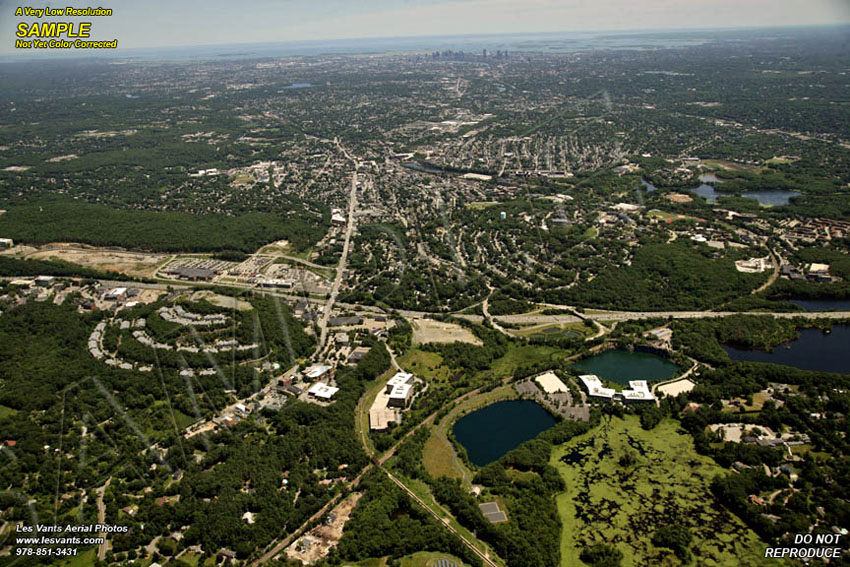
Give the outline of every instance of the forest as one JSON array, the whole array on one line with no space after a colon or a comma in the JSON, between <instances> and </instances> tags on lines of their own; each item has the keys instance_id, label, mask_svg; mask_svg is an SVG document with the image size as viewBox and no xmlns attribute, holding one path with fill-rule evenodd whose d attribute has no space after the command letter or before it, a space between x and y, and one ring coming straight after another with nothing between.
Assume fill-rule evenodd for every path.
<instances>
[{"instance_id":1,"label":"forest","mask_svg":"<svg viewBox=\"0 0 850 567\"><path fill-rule=\"evenodd\" d=\"M14 240L34 244L62 241L80 242L98 246L116 246L153 251L184 252L216 252L231 250L252 253L262 246L276 240L288 240L297 251L302 251L312 246L326 232L325 220L294 213L285 215L259 212L244 213L235 216L221 215L200 216L183 213L116 209L102 205L63 201L45 201L37 204L27 204L10 207L5 214L0 215L0 233Z\"/></svg>"},{"instance_id":2,"label":"forest","mask_svg":"<svg viewBox=\"0 0 850 567\"><path fill-rule=\"evenodd\" d=\"M697 310L710 309L739 295L747 293L765 279L762 274L746 274L737 271L733 261L729 259L712 260L708 250L682 242L671 244L656 244L644 246L637 250L631 265L604 271L590 282L562 292L552 293L552 302L633 311L648 310Z\"/></svg>"}]
</instances>

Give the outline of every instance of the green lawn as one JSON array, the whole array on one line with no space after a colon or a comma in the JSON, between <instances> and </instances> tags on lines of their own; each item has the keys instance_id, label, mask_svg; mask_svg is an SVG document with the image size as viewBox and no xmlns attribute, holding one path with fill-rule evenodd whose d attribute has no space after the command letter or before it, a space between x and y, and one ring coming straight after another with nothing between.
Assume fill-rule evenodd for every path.
<instances>
[{"instance_id":1,"label":"green lawn","mask_svg":"<svg viewBox=\"0 0 850 567\"><path fill-rule=\"evenodd\" d=\"M451 555L443 553L427 552L420 552L405 557L401 559L401 567L432 567L436 565L438 560L448 560L457 564L458 566L467 565L457 558Z\"/></svg>"},{"instance_id":2,"label":"green lawn","mask_svg":"<svg viewBox=\"0 0 850 567\"><path fill-rule=\"evenodd\" d=\"M765 544L735 516L717 506L709 490L710 479L723 470L709 459L695 453L691 436L679 432L678 422L667 419L652 431L643 431L636 416L627 416L626 420L606 418L599 427L555 449L550 461L560 472L567 485L566 491L557 497L557 506L563 522L561 545L561 565L565 567L580 565L579 554L584 547L604 542L613 545L623 553L622 567L637 567L661 565L677 566L682 564L669 550L655 548L650 542L655 528L673 523L686 525L693 534L693 565L750 567L783 564L763 558ZM636 460L634 465L621 467L619 460L624 454L632 454ZM565 456L575 460L568 463L561 460Z\"/></svg>"},{"instance_id":3,"label":"green lawn","mask_svg":"<svg viewBox=\"0 0 850 567\"><path fill-rule=\"evenodd\" d=\"M542 337L553 336L558 336L558 333L543 333L549 329L558 329L562 331L573 332L579 334L576 336L586 336L592 334L593 330L588 327L581 322L575 323L553 324L534 325L521 329L512 331L512 334L522 337L538 336Z\"/></svg>"},{"instance_id":4,"label":"green lawn","mask_svg":"<svg viewBox=\"0 0 850 567\"><path fill-rule=\"evenodd\" d=\"M531 365L543 360L552 361L568 357L571 353L557 347L542 345L519 345L511 343L506 354L502 357L494 361L490 369L482 372L497 378L502 378L513 376L518 368Z\"/></svg>"},{"instance_id":5,"label":"green lawn","mask_svg":"<svg viewBox=\"0 0 850 567\"><path fill-rule=\"evenodd\" d=\"M425 351L414 348L408 351L405 355L398 359L399 364L402 368L430 381L438 380L443 381L447 380L451 377L451 372L449 368L443 364L443 360L441 355L437 353Z\"/></svg>"},{"instance_id":6,"label":"green lawn","mask_svg":"<svg viewBox=\"0 0 850 567\"><path fill-rule=\"evenodd\" d=\"M76 556L64 560L57 563L63 567L85 567L94 565L96 558L96 548L89 548L84 550L81 549Z\"/></svg>"},{"instance_id":7,"label":"green lawn","mask_svg":"<svg viewBox=\"0 0 850 567\"><path fill-rule=\"evenodd\" d=\"M423 464L428 473L433 477L437 478L443 476L451 478L463 478L463 475L454 462L454 451L447 439L434 430L424 445L423 454Z\"/></svg>"},{"instance_id":8,"label":"green lawn","mask_svg":"<svg viewBox=\"0 0 850 567\"><path fill-rule=\"evenodd\" d=\"M178 410L174 409L173 413L178 429L182 430L188 427L196 421L197 421L197 418L187 415L183 413Z\"/></svg>"}]
</instances>

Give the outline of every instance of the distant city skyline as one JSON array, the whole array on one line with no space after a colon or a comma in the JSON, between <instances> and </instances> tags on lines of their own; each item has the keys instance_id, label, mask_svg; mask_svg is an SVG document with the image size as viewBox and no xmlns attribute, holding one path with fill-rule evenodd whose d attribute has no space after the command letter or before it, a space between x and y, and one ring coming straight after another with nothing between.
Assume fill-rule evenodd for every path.
<instances>
[{"instance_id":1,"label":"distant city skyline","mask_svg":"<svg viewBox=\"0 0 850 567\"><path fill-rule=\"evenodd\" d=\"M128 0L105 0L91 7L113 8L114 16L81 18L43 18L44 21L91 21L93 40L119 39L119 49L375 38L557 32L770 27L850 24L850 3L845 0L643 0L379 0L312 0L244 0L238 3L224 0L150 0L143 2ZM13 53L17 22L35 22L39 19L13 15L20 2L0 0L0 53Z\"/></svg>"}]
</instances>

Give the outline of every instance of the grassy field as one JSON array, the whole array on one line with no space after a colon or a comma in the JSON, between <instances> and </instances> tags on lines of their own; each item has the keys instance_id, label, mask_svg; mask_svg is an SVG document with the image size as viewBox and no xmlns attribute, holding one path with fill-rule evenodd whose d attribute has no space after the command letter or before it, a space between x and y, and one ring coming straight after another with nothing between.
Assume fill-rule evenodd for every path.
<instances>
[{"instance_id":1,"label":"grassy field","mask_svg":"<svg viewBox=\"0 0 850 567\"><path fill-rule=\"evenodd\" d=\"M455 465L453 448L446 438L433 430L431 435L424 446L423 455L423 463L428 473L435 478L443 476L451 478L464 478L461 470Z\"/></svg>"},{"instance_id":2,"label":"grassy field","mask_svg":"<svg viewBox=\"0 0 850 567\"><path fill-rule=\"evenodd\" d=\"M675 213L667 212L655 209L648 212L647 215L650 218L658 218L665 221L670 220L698 220L694 217L688 216Z\"/></svg>"},{"instance_id":3,"label":"grassy field","mask_svg":"<svg viewBox=\"0 0 850 567\"><path fill-rule=\"evenodd\" d=\"M481 201L479 202L471 202L466 204L466 207L473 210L482 210L499 204L499 202L493 201Z\"/></svg>"},{"instance_id":4,"label":"grassy field","mask_svg":"<svg viewBox=\"0 0 850 567\"><path fill-rule=\"evenodd\" d=\"M555 449L550 462L559 470L567 485L566 491L558 496L557 505L563 524L561 544L562 567L580 565L579 554L584 547L604 542L613 545L623 553L622 567L679 566L682 562L668 550L656 548L650 543L655 527L676 523L687 526L693 534L693 564L704 566L742 566L783 565L775 560L763 559L765 545L736 517L716 505L708 489L711 478L723 470L709 459L696 453L690 436L679 433L678 423L667 419L652 431L643 431L636 416L627 416L626 420L606 418L599 427ZM627 453L635 458L635 465L622 466L619 461Z\"/></svg>"},{"instance_id":5,"label":"grassy field","mask_svg":"<svg viewBox=\"0 0 850 567\"><path fill-rule=\"evenodd\" d=\"M400 563L401 567L433 567L440 560L446 560L456 563L459 567L468 565L454 556L445 553L427 552L418 552L401 558ZM343 567L387 567L387 558L371 558L355 563L351 563L347 562L343 563Z\"/></svg>"},{"instance_id":6,"label":"grassy field","mask_svg":"<svg viewBox=\"0 0 850 567\"><path fill-rule=\"evenodd\" d=\"M730 172L740 172L757 173L761 172L764 168L759 166L744 164L723 160L706 159L702 160L702 164L708 167L723 170ZM723 175L723 171L719 171L720 177L734 177L734 175Z\"/></svg>"},{"instance_id":7,"label":"grassy field","mask_svg":"<svg viewBox=\"0 0 850 567\"><path fill-rule=\"evenodd\" d=\"M519 367L526 366L544 360L552 361L568 357L570 353L557 347L542 345L519 345L512 343L509 347L507 353L502 357L494 361L490 369L482 372L498 378L512 377Z\"/></svg>"},{"instance_id":8,"label":"grassy field","mask_svg":"<svg viewBox=\"0 0 850 567\"><path fill-rule=\"evenodd\" d=\"M77 555L58 562L57 564L63 567L86 567L94 564L96 559L96 548L90 548L83 550L81 549Z\"/></svg>"},{"instance_id":9,"label":"grassy field","mask_svg":"<svg viewBox=\"0 0 850 567\"><path fill-rule=\"evenodd\" d=\"M459 567L466 564L459 559L451 555L443 553L427 552L420 552L405 557L401 559L401 567L432 567L436 565L439 560L447 560L451 563L455 563Z\"/></svg>"},{"instance_id":10,"label":"grassy field","mask_svg":"<svg viewBox=\"0 0 850 567\"><path fill-rule=\"evenodd\" d=\"M450 369L443 365L443 360L441 355L437 353L429 352L414 348L409 350L406 354L398 359L399 364L402 368L430 381L444 381L449 379L451 375Z\"/></svg>"},{"instance_id":11,"label":"grassy field","mask_svg":"<svg viewBox=\"0 0 850 567\"><path fill-rule=\"evenodd\" d=\"M515 335L521 337L528 337L536 335L545 337L549 334L543 332L549 329L559 329L563 331L573 332L578 334L578 336L586 336L592 334L594 331L580 322L576 323L552 324L534 325L517 330L510 331ZM552 333L552 335L557 335L557 333Z\"/></svg>"}]
</instances>

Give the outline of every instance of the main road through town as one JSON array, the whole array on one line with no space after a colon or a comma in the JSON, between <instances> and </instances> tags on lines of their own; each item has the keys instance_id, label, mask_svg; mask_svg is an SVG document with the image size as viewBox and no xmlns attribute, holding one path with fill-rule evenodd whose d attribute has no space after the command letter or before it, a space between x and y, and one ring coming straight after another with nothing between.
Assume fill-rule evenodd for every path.
<instances>
[{"instance_id":1,"label":"main road through town","mask_svg":"<svg viewBox=\"0 0 850 567\"><path fill-rule=\"evenodd\" d=\"M336 274L331 290L330 296L326 304L321 318L319 324L320 335L316 351L318 353L322 351L327 337L327 326L336 297L339 291L345 270L349 251L351 238L355 224L355 211L357 199L356 192L358 183L357 164L355 160L351 160L355 162L355 170L352 175L351 187L349 196L348 213L345 236L342 253L337 267Z\"/></svg>"}]
</instances>

